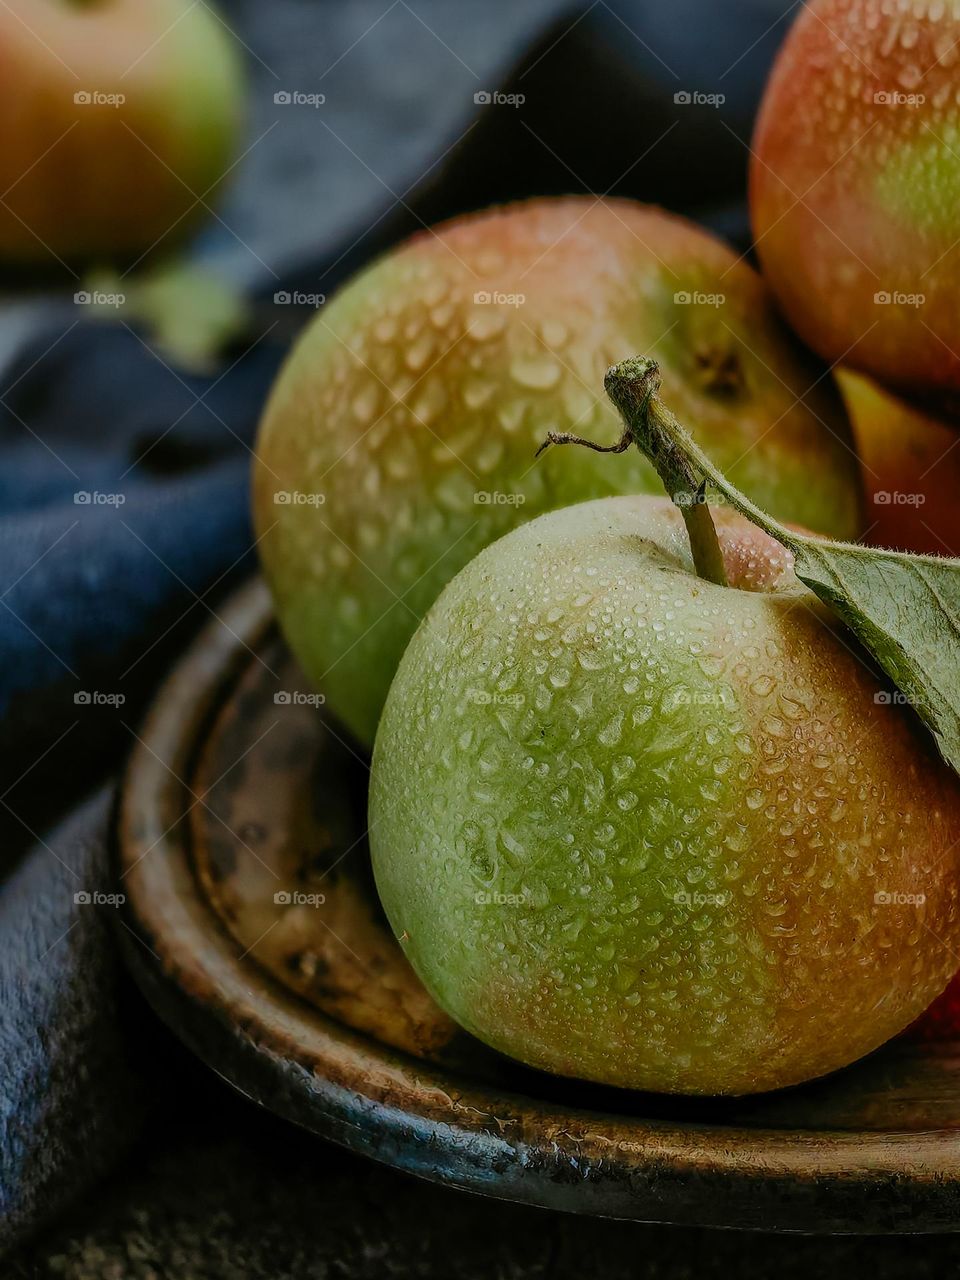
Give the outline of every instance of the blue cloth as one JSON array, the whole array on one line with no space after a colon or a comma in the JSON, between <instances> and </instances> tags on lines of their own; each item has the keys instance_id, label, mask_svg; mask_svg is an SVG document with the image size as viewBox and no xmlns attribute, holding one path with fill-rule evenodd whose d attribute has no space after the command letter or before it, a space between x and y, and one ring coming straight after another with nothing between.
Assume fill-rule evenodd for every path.
<instances>
[{"instance_id":1,"label":"blue cloth","mask_svg":"<svg viewBox=\"0 0 960 1280\"><path fill-rule=\"evenodd\" d=\"M691 213L746 244L744 184L751 121L768 62L790 16L770 0L674 0L667 6L615 0L608 4L412 1L411 5L234 1L226 18L251 50L251 144L218 223L211 223L195 243L197 257L235 276L260 303L258 331L211 376L199 380L167 365L127 325L78 323L69 279L54 298L0 312L8 350L0 378L0 817L3 881L0 897L0 1248L34 1227L110 1166L163 1076L142 1077L135 1019L120 1017L125 988L102 916L73 895L108 887L106 860L111 781L155 683L188 638L254 563L246 481L258 413L289 339L288 316L271 313L273 294L280 289L327 293L373 253L427 222L488 203L533 194L586 190L631 195ZM329 103L319 118L307 108L273 106L277 89L321 90ZM498 87L525 96L523 111L482 105L474 95ZM684 105L675 94L724 94L724 107Z\"/></svg>"}]
</instances>

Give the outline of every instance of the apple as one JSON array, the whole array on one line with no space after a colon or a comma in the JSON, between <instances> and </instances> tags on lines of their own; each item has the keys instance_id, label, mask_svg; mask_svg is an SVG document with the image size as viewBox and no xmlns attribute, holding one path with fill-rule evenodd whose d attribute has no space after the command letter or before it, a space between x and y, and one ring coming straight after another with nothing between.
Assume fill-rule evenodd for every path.
<instances>
[{"instance_id":1,"label":"apple","mask_svg":"<svg viewBox=\"0 0 960 1280\"><path fill-rule=\"evenodd\" d=\"M606 366L639 350L657 354L667 391L702 445L742 489L774 514L841 537L855 537L860 524L858 467L839 400L778 321L760 278L724 244L686 220L629 201L577 198L536 200L463 218L418 235L358 275L308 326L278 377L260 425L253 502L261 558L285 635L309 677L324 690L330 706L363 743L371 744L390 679L419 620L452 575L483 547L520 522L560 505L617 492L660 491L654 467L637 453L613 469L596 457L571 458L559 451L534 465L534 452L549 427L617 438L620 424L601 387Z\"/></svg>"},{"instance_id":2,"label":"apple","mask_svg":"<svg viewBox=\"0 0 960 1280\"><path fill-rule=\"evenodd\" d=\"M811 347L832 363L841 360L890 387L956 413L960 404L960 315L956 303L960 277L957 208L960 203L960 98L956 93L960 61L960 6L955 3L908 4L877 0L809 0L800 10L777 58L761 106L752 147L750 201L755 240L763 271L793 326Z\"/></svg>"},{"instance_id":3,"label":"apple","mask_svg":"<svg viewBox=\"0 0 960 1280\"><path fill-rule=\"evenodd\" d=\"M467 1031L514 1058L547 1071L637 1089L711 1095L764 1091L816 1077L857 1059L906 1027L944 987L955 969L958 943L960 785L913 714L900 706L829 610L796 579L788 551L728 508L713 508L728 584L722 587L696 575L682 517L668 499L638 496L597 499L529 521L480 553L444 590L407 648L386 702L373 753L369 824L376 883L392 927L427 990Z\"/></svg>"},{"instance_id":4,"label":"apple","mask_svg":"<svg viewBox=\"0 0 960 1280\"><path fill-rule=\"evenodd\" d=\"M946 1041L956 1041L960 1032L960 976L955 975L946 988L912 1026L908 1028L907 1035L912 1039L931 1042Z\"/></svg>"},{"instance_id":5,"label":"apple","mask_svg":"<svg viewBox=\"0 0 960 1280\"><path fill-rule=\"evenodd\" d=\"M880 387L868 377L840 368L835 375L848 410L858 448L866 496L866 516L863 540L875 545L921 553L960 556L960 439L955 429Z\"/></svg>"},{"instance_id":6,"label":"apple","mask_svg":"<svg viewBox=\"0 0 960 1280\"><path fill-rule=\"evenodd\" d=\"M6 0L0 7L0 260L26 264L129 259L157 246L166 248L199 216L235 156L240 131L243 84L237 42L206 4L183 0Z\"/></svg>"}]
</instances>

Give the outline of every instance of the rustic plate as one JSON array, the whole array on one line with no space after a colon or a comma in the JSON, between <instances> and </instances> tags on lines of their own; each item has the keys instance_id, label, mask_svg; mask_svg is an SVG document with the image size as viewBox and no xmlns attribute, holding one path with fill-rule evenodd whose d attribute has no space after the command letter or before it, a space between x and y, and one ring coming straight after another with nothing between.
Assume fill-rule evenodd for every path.
<instances>
[{"instance_id":1,"label":"rustic plate","mask_svg":"<svg viewBox=\"0 0 960 1280\"><path fill-rule=\"evenodd\" d=\"M802 1231L897 1232L958 1230L960 1219L960 1043L901 1039L856 1066L813 1085L740 1101L680 1100L605 1089L546 1076L507 1061L464 1034L434 1005L409 969L380 912L368 867L365 834L366 760L314 698L273 628L265 589L253 582L197 641L160 691L129 764L120 806L117 851L128 929L120 932L137 979L158 1012L193 1049L238 1090L315 1133L402 1169L484 1194L570 1211L650 1221Z\"/></svg>"}]
</instances>

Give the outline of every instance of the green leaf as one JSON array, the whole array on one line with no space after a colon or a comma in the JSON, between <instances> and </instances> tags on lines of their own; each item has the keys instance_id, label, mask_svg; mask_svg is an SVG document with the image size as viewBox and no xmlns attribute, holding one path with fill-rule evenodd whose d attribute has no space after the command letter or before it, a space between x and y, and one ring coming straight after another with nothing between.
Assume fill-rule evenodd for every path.
<instances>
[{"instance_id":1,"label":"green leaf","mask_svg":"<svg viewBox=\"0 0 960 1280\"><path fill-rule=\"evenodd\" d=\"M910 703L933 734L943 758L960 773L960 560L890 551L803 535L784 527L751 502L715 467L660 399L660 373L655 361L638 357L610 368L605 379L606 390L624 418L625 436L652 459L667 489L687 517L688 509L701 507L709 487L794 554L796 576L838 614ZM697 560L699 532L693 528L690 540Z\"/></svg>"},{"instance_id":2,"label":"green leaf","mask_svg":"<svg viewBox=\"0 0 960 1280\"><path fill-rule=\"evenodd\" d=\"M233 341L244 336L251 326L251 306L237 287L213 271L184 260L174 260L141 275L121 277L114 272L101 271L90 276L88 286L92 300L107 299L93 309L100 317L120 319L144 330L148 339L168 362L189 373L206 374L213 372L222 351Z\"/></svg>"}]
</instances>

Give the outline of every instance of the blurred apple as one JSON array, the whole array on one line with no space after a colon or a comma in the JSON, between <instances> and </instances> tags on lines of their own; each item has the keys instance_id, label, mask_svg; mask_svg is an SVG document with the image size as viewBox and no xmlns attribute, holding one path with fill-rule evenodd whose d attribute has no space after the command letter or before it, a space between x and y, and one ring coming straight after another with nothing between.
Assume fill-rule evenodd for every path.
<instances>
[{"instance_id":1,"label":"blurred apple","mask_svg":"<svg viewBox=\"0 0 960 1280\"><path fill-rule=\"evenodd\" d=\"M960 95L957 90L960 58L960 4L955 0L921 3L895 0L814 0L801 6L775 64L756 125L750 179L753 228L764 274L797 332L825 359L854 367L897 391L952 413L960 412L960 329L957 291L960 278L957 208L960 195Z\"/></svg>"},{"instance_id":2,"label":"blurred apple","mask_svg":"<svg viewBox=\"0 0 960 1280\"><path fill-rule=\"evenodd\" d=\"M128 259L183 235L233 160L240 131L243 81L237 43L206 3L183 0L5 0L0 6L0 257L8 262L49 264L51 260Z\"/></svg>"},{"instance_id":3,"label":"blurred apple","mask_svg":"<svg viewBox=\"0 0 960 1280\"><path fill-rule=\"evenodd\" d=\"M850 417L860 457L866 501L864 540L875 545L937 555L960 556L960 506L956 500L960 487L960 437L954 429L880 387L870 379L848 370L837 370L836 378Z\"/></svg>"}]
</instances>

